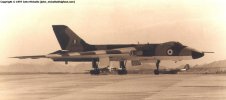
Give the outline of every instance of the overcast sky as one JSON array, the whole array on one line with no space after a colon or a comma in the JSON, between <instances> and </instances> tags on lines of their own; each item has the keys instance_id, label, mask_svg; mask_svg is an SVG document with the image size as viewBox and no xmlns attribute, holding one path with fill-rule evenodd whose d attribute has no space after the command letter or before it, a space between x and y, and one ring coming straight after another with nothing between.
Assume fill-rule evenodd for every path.
<instances>
[{"instance_id":1,"label":"overcast sky","mask_svg":"<svg viewBox=\"0 0 226 100\"><path fill-rule=\"evenodd\" d=\"M18 62L26 62L26 60L16 60L6 58L11 56L30 55L47 54L60 49L60 47L53 32L51 25L56 24L63 24L68 26L81 37L90 44L120 44L132 43L136 44L139 40L140 43L160 43L170 41L178 41L193 48L204 51L214 51L214 54L208 54L199 60L189 61L196 64L200 64L225 59L226 55L226 5L226 0L75 0L75 4L0 4L0 51L0 65L3 65ZM38 62L38 60L31 60L34 62Z\"/></svg>"}]
</instances>

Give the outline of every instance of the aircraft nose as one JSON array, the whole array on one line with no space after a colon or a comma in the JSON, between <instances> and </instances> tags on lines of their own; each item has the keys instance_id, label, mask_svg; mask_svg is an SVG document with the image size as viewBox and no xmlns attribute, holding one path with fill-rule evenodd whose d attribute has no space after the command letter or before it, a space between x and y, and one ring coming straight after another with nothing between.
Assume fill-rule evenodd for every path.
<instances>
[{"instance_id":1,"label":"aircraft nose","mask_svg":"<svg viewBox=\"0 0 226 100\"><path fill-rule=\"evenodd\" d=\"M192 57L193 59L197 59L203 57L204 55L204 53L203 52L193 51L192 52Z\"/></svg>"}]
</instances>

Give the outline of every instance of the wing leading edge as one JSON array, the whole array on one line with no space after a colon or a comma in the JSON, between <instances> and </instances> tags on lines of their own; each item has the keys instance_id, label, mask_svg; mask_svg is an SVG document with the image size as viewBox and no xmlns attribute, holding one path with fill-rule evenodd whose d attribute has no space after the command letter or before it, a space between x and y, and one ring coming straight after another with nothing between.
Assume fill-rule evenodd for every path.
<instances>
[{"instance_id":1,"label":"wing leading edge","mask_svg":"<svg viewBox=\"0 0 226 100\"><path fill-rule=\"evenodd\" d=\"M36 55L34 56L22 56L10 57L11 58L26 59L35 59L44 58L48 58L44 55Z\"/></svg>"}]
</instances>

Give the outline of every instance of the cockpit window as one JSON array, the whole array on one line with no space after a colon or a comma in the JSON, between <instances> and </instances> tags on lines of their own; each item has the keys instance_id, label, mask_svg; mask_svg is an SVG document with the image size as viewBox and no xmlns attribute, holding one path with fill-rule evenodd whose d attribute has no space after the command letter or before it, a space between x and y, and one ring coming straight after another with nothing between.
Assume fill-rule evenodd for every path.
<instances>
[{"instance_id":1,"label":"cockpit window","mask_svg":"<svg viewBox=\"0 0 226 100\"><path fill-rule=\"evenodd\" d=\"M180 42L170 41L172 42L168 42L164 43L167 44L169 46L173 46L174 45L179 46L183 46Z\"/></svg>"}]
</instances>

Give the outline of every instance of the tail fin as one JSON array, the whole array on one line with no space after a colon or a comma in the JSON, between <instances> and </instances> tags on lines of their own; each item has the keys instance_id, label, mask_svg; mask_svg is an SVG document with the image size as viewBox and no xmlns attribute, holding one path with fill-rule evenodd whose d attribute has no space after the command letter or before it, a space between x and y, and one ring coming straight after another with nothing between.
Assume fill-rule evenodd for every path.
<instances>
[{"instance_id":1,"label":"tail fin","mask_svg":"<svg viewBox=\"0 0 226 100\"><path fill-rule=\"evenodd\" d=\"M60 45L62 50L67 50L76 52L87 51L84 49L90 45L88 44L82 39L78 36L68 27L64 25L52 25L54 32L58 41Z\"/></svg>"}]
</instances>

